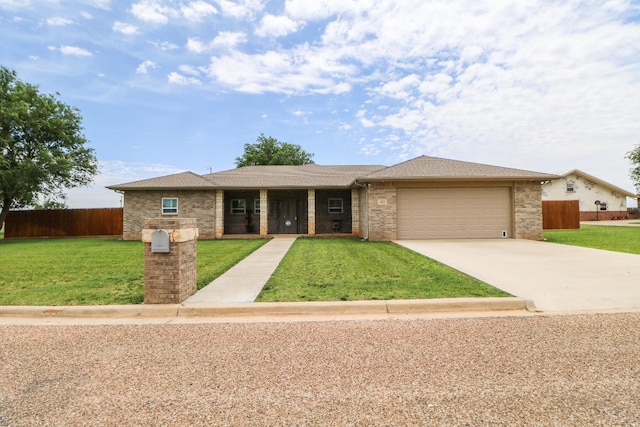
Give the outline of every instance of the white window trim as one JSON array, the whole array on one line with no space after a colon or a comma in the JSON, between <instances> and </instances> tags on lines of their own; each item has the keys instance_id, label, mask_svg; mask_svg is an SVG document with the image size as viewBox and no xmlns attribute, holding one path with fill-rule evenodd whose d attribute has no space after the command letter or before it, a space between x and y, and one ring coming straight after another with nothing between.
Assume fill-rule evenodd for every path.
<instances>
[{"instance_id":1,"label":"white window trim","mask_svg":"<svg viewBox=\"0 0 640 427\"><path fill-rule=\"evenodd\" d=\"M254 213L259 215L261 207L260 203L260 199L254 199Z\"/></svg>"},{"instance_id":2,"label":"white window trim","mask_svg":"<svg viewBox=\"0 0 640 427\"><path fill-rule=\"evenodd\" d=\"M246 214L246 199L232 199L230 205L230 210L231 214ZM234 208L234 202L241 202L242 207L238 207Z\"/></svg>"},{"instance_id":3,"label":"white window trim","mask_svg":"<svg viewBox=\"0 0 640 427\"><path fill-rule=\"evenodd\" d=\"M331 214L342 214L344 210L344 203L342 198L329 198L328 201L328 213ZM332 207L331 205L331 201L340 201L340 204L339 211L337 211L338 207Z\"/></svg>"},{"instance_id":4,"label":"white window trim","mask_svg":"<svg viewBox=\"0 0 640 427\"><path fill-rule=\"evenodd\" d=\"M575 193L575 183L571 182L567 182L565 186L566 192L571 193Z\"/></svg>"},{"instance_id":5,"label":"white window trim","mask_svg":"<svg viewBox=\"0 0 640 427\"><path fill-rule=\"evenodd\" d=\"M179 206L177 197L164 197L166 198L162 198L162 202L161 207L162 215L178 215L178 206ZM165 200L175 200L175 207L165 207ZM176 212L173 212L174 208Z\"/></svg>"}]
</instances>

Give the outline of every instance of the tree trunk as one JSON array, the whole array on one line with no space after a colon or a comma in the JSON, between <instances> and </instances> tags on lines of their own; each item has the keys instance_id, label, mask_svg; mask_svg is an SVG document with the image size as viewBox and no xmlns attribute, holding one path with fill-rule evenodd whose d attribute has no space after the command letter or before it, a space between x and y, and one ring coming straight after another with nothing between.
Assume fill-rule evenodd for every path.
<instances>
[{"instance_id":1,"label":"tree trunk","mask_svg":"<svg viewBox=\"0 0 640 427\"><path fill-rule=\"evenodd\" d=\"M2 206L2 210L0 212L0 228L1 230L4 226L5 220L9 213L12 204L12 200L9 198L4 198Z\"/></svg>"}]
</instances>

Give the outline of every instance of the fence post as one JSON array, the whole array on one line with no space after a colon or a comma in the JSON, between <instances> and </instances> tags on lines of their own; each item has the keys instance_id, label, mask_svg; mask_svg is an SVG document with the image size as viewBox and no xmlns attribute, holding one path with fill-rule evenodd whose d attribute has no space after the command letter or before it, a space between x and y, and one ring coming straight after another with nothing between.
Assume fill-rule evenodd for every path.
<instances>
[{"instance_id":1,"label":"fence post","mask_svg":"<svg viewBox=\"0 0 640 427\"><path fill-rule=\"evenodd\" d=\"M145 220L145 226L142 232L142 239L144 243L144 304L177 304L182 302L196 291L196 269L198 229L196 227L196 218L152 218ZM158 252L152 246L152 235L158 230L165 230L169 237L169 252Z\"/></svg>"}]
</instances>

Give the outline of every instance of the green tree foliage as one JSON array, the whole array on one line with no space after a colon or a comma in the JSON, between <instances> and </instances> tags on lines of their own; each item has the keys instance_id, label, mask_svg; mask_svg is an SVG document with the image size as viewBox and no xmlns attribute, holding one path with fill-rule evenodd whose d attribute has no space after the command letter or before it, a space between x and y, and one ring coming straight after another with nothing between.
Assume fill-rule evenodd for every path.
<instances>
[{"instance_id":1,"label":"green tree foliage","mask_svg":"<svg viewBox=\"0 0 640 427\"><path fill-rule=\"evenodd\" d=\"M257 139L257 144L244 144L244 154L240 157L236 158L236 163L237 167L256 165L296 165L313 164L312 160L313 154L305 151L298 145L279 141L272 137L267 137L262 133Z\"/></svg>"},{"instance_id":2,"label":"green tree foliage","mask_svg":"<svg viewBox=\"0 0 640 427\"><path fill-rule=\"evenodd\" d=\"M34 206L42 199L47 200L64 199L63 190L90 184L97 171L97 160L92 149L87 147L81 124L82 119L78 110L57 100L59 94L51 95L41 94L36 86L20 81L15 71L0 66L0 225L2 225L10 209Z\"/></svg>"},{"instance_id":3,"label":"green tree foliage","mask_svg":"<svg viewBox=\"0 0 640 427\"><path fill-rule=\"evenodd\" d=\"M44 202L35 204L33 207L36 210L47 210L62 209L66 209L67 207L66 202L62 200L45 200Z\"/></svg>"},{"instance_id":4,"label":"green tree foliage","mask_svg":"<svg viewBox=\"0 0 640 427\"><path fill-rule=\"evenodd\" d=\"M640 144L638 144L632 151L628 152L626 158L632 161L633 167L630 171L630 178L634 181L636 189L640 195Z\"/></svg>"}]
</instances>

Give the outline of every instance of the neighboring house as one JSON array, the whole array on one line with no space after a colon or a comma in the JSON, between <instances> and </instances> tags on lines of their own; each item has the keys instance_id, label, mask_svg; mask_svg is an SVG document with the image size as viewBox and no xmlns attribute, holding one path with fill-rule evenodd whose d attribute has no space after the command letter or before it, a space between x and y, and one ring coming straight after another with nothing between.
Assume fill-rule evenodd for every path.
<instances>
[{"instance_id":1,"label":"neighboring house","mask_svg":"<svg viewBox=\"0 0 640 427\"><path fill-rule=\"evenodd\" d=\"M620 219L628 217L627 197L636 197L633 193L620 188L579 170L575 169L560 175L560 179L545 183L542 187L542 199L546 201L579 200L580 221Z\"/></svg>"},{"instance_id":2,"label":"neighboring house","mask_svg":"<svg viewBox=\"0 0 640 427\"><path fill-rule=\"evenodd\" d=\"M371 240L459 238L515 238L542 239L541 183L558 177L550 174L422 156L390 167L376 165L362 166L324 166L313 164L298 166L250 166L204 175L187 172L107 187L124 194L124 240L140 240L145 218L164 216L192 217L197 219L200 238L210 239L244 235L298 234L307 235L347 233Z\"/></svg>"}]
</instances>

